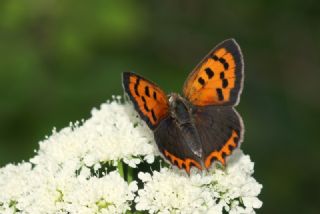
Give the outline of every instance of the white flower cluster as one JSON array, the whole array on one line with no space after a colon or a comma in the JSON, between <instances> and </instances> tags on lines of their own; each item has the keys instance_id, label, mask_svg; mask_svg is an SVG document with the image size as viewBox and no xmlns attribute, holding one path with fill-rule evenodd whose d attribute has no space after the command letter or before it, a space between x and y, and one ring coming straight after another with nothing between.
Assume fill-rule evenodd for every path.
<instances>
[{"instance_id":1,"label":"white flower cluster","mask_svg":"<svg viewBox=\"0 0 320 214\"><path fill-rule=\"evenodd\" d=\"M139 178L143 181L144 185L143 189L138 190L138 195L135 199L137 210L146 210L150 213L161 213L165 214L170 213L223 213L224 210L234 214L245 213L254 213L254 208L260 208L263 204L257 197L261 190L262 186L255 181L251 176L253 172L253 164L250 160L249 156L243 154L241 150L237 149L227 161L227 166L225 170L215 164L209 172L195 173L191 173L190 177L180 171L162 168L160 172L153 172L153 176L149 173L139 173Z\"/></svg>"},{"instance_id":2,"label":"white flower cluster","mask_svg":"<svg viewBox=\"0 0 320 214\"><path fill-rule=\"evenodd\" d=\"M9 164L0 169L0 213L24 213L28 214L55 213L167 213L222 213L226 211L230 213L254 213L254 209L260 208L262 204L257 198L262 188L252 176L253 170L253 164L248 156L244 155L239 149L229 158L226 169L222 169L215 165L207 172L200 172L193 169L190 177L183 171L162 166L160 171L142 172L141 162L159 165L159 161L155 162L155 157L159 155L151 132L139 118L131 105L122 103L118 97L112 101L102 104L100 110L94 109L92 113L92 117L81 124L77 122L58 132L54 130L52 135L40 143L40 148L36 155L27 162L16 165ZM122 170L125 165L128 171ZM139 176L134 178L134 174Z\"/></svg>"},{"instance_id":3,"label":"white flower cluster","mask_svg":"<svg viewBox=\"0 0 320 214\"><path fill-rule=\"evenodd\" d=\"M0 171L0 187L1 191L0 202L0 213L33 213L37 214L48 213L104 213L122 213L130 209L131 202L135 196L135 192L138 188L136 182L126 183L118 172L114 171L100 178L92 176L88 176L86 172L76 176L71 173L57 172L54 174L51 172L37 169L32 167L31 163L24 163L17 166L8 165Z\"/></svg>"},{"instance_id":4,"label":"white flower cluster","mask_svg":"<svg viewBox=\"0 0 320 214\"><path fill-rule=\"evenodd\" d=\"M38 165L47 165L49 161L53 163L64 163L71 160L84 164L89 167L101 162L108 161L115 161L122 159L133 168L141 162L141 156L150 164L154 161L153 157L156 150L153 140L152 133L140 119L130 104L120 104L121 97L117 97L117 99L101 105L101 110L92 109L92 117L79 126L79 122L72 124L68 127L63 129L58 133L54 131L53 135L40 143L40 149L37 156L30 161Z\"/></svg>"}]
</instances>

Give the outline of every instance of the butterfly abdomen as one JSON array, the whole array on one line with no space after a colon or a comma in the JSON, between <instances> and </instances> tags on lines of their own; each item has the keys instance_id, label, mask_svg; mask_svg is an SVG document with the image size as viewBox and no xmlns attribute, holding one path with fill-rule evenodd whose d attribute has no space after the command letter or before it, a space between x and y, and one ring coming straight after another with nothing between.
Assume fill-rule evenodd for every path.
<instances>
[{"instance_id":1,"label":"butterfly abdomen","mask_svg":"<svg viewBox=\"0 0 320 214\"><path fill-rule=\"evenodd\" d=\"M200 160L202 156L202 150L200 138L197 130L195 126L194 121L192 117L191 106L186 100L177 94L172 94L169 100L170 107L172 120L173 120L175 125L177 129L181 134L183 143L193 154L197 156Z\"/></svg>"}]
</instances>

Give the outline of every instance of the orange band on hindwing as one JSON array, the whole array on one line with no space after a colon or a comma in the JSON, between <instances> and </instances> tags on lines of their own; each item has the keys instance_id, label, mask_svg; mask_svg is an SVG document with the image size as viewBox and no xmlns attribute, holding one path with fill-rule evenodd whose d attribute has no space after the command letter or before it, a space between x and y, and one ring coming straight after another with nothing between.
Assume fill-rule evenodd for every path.
<instances>
[{"instance_id":1,"label":"orange band on hindwing","mask_svg":"<svg viewBox=\"0 0 320 214\"><path fill-rule=\"evenodd\" d=\"M212 161L215 159L217 160L224 165L225 165L225 156L226 156L230 155L233 149L237 147L237 143L239 139L239 137L236 131L233 130L232 133L231 137L229 138L225 144L219 151L215 151L211 152L205 160L205 167L208 169L211 165Z\"/></svg>"},{"instance_id":2,"label":"orange band on hindwing","mask_svg":"<svg viewBox=\"0 0 320 214\"><path fill-rule=\"evenodd\" d=\"M200 164L196 161L192 159L188 158L184 160L179 158L174 155L170 153L166 150L164 150L164 154L166 158L168 158L171 163L178 166L179 169L184 168L188 174L190 174L190 170L192 165L196 166L198 169L202 170L202 168Z\"/></svg>"}]
</instances>

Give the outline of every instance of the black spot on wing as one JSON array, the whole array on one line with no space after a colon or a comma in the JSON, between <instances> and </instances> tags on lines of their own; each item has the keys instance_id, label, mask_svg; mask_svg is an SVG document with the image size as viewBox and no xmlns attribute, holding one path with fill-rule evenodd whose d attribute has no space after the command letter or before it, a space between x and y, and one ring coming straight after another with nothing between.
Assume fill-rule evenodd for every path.
<instances>
[{"instance_id":1,"label":"black spot on wing","mask_svg":"<svg viewBox=\"0 0 320 214\"><path fill-rule=\"evenodd\" d=\"M146 100L144 96L141 97L144 104L144 109L148 112L150 112L150 110L147 105Z\"/></svg>"},{"instance_id":2,"label":"black spot on wing","mask_svg":"<svg viewBox=\"0 0 320 214\"><path fill-rule=\"evenodd\" d=\"M146 100L144 96L141 97L143 102L146 103Z\"/></svg>"},{"instance_id":3,"label":"black spot on wing","mask_svg":"<svg viewBox=\"0 0 320 214\"><path fill-rule=\"evenodd\" d=\"M225 75L226 74L222 71L221 73L220 71L220 79L224 79Z\"/></svg>"},{"instance_id":4,"label":"black spot on wing","mask_svg":"<svg viewBox=\"0 0 320 214\"><path fill-rule=\"evenodd\" d=\"M219 59L216 55L213 55L212 58L216 61Z\"/></svg>"},{"instance_id":5,"label":"black spot on wing","mask_svg":"<svg viewBox=\"0 0 320 214\"><path fill-rule=\"evenodd\" d=\"M152 117L154 121L157 121L157 118L155 114L153 108L151 111Z\"/></svg>"},{"instance_id":6,"label":"black spot on wing","mask_svg":"<svg viewBox=\"0 0 320 214\"><path fill-rule=\"evenodd\" d=\"M230 65L226 62L222 65L224 65L225 70L228 70L229 66Z\"/></svg>"},{"instance_id":7,"label":"black spot on wing","mask_svg":"<svg viewBox=\"0 0 320 214\"><path fill-rule=\"evenodd\" d=\"M147 105L148 104L144 103L144 109L148 112L150 112L150 110Z\"/></svg>"},{"instance_id":8,"label":"black spot on wing","mask_svg":"<svg viewBox=\"0 0 320 214\"><path fill-rule=\"evenodd\" d=\"M199 76L198 81L203 87L205 83L205 82L203 78L201 76L200 78Z\"/></svg>"},{"instance_id":9,"label":"black spot on wing","mask_svg":"<svg viewBox=\"0 0 320 214\"><path fill-rule=\"evenodd\" d=\"M138 92L138 87L140 83L140 78L137 77L136 82L134 86L134 90L136 94L136 95L140 97L139 90Z\"/></svg>"},{"instance_id":10,"label":"black spot on wing","mask_svg":"<svg viewBox=\"0 0 320 214\"><path fill-rule=\"evenodd\" d=\"M228 80L227 79L223 79L222 82L222 87L225 88L228 86Z\"/></svg>"},{"instance_id":11,"label":"black spot on wing","mask_svg":"<svg viewBox=\"0 0 320 214\"><path fill-rule=\"evenodd\" d=\"M210 69L212 68L207 67L206 69L205 67L205 71L208 77L208 79L210 79L214 76L214 72Z\"/></svg>"},{"instance_id":12,"label":"black spot on wing","mask_svg":"<svg viewBox=\"0 0 320 214\"><path fill-rule=\"evenodd\" d=\"M219 62L223 64L226 62L224 58L222 56L220 59L219 57Z\"/></svg>"},{"instance_id":13,"label":"black spot on wing","mask_svg":"<svg viewBox=\"0 0 320 214\"><path fill-rule=\"evenodd\" d=\"M220 59L219 57L219 61L222 65L223 63L223 65L226 71L229 67L229 65L223 57L221 57Z\"/></svg>"},{"instance_id":14,"label":"black spot on wing","mask_svg":"<svg viewBox=\"0 0 320 214\"><path fill-rule=\"evenodd\" d=\"M228 85L228 81L229 80L225 79L225 72L221 71L223 72L220 72L220 78L222 82L222 88L226 88Z\"/></svg>"},{"instance_id":15,"label":"black spot on wing","mask_svg":"<svg viewBox=\"0 0 320 214\"><path fill-rule=\"evenodd\" d=\"M156 101L157 99L157 94L155 90L153 93L153 97Z\"/></svg>"},{"instance_id":16,"label":"black spot on wing","mask_svg":"<svg viewBox=\"0 0 320 214\"><path fill-rule=\"evenodd\" d=\"M224 99L223 92L222 94L222 89L221 88L217 88L216 90L218 97L219 101L223 101Z\"/></svg>"},{"instance_id":17,"label":"black spot on wing","mask_svg":"<svg viewBox=\"0 0 320 214\"><path fill-rule=\"evenodd\" d=\"M146 96L150 97L150 93L149 88L148 86L145 86L145 92Z\"/></svg>"}]
</instances>

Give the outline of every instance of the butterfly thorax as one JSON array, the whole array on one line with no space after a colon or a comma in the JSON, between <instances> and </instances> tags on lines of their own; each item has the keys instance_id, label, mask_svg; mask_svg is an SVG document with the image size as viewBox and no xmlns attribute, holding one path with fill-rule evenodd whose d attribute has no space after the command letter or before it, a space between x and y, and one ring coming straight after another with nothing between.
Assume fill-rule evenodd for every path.
<instances>
[{"instance_id":1,"label":"butterfly thorax","mask_svg":"<svg viewBox=\"0 0 320 214\"><path fill-rule=\"evenodd\" d=\"M201 160L202 154L202 150L200 138L197 130L194 123L192 113L192 104L191 104L184 98L177 94L173 93L174 94L169 95L169 101L171 117L173 118L175 122L177 127L184 133L185 141L188 146L192 151L195 155L197 155Z\"/></svg>"},{"instance_id":2,"label":"butterfly thorax","mask_svg":"<svg viewBox=\"0 0 320 214\"><path fill-rule=\"evenodd\" d=\"M191 107L187 100L184 99L184 98L177 94L173 93L174 94L169 95L169 101L171 116L176 119L177 122L182 125L182 124L191 123L192 121L192 119L190 113Z\"/></svg>"}]
</instances>

